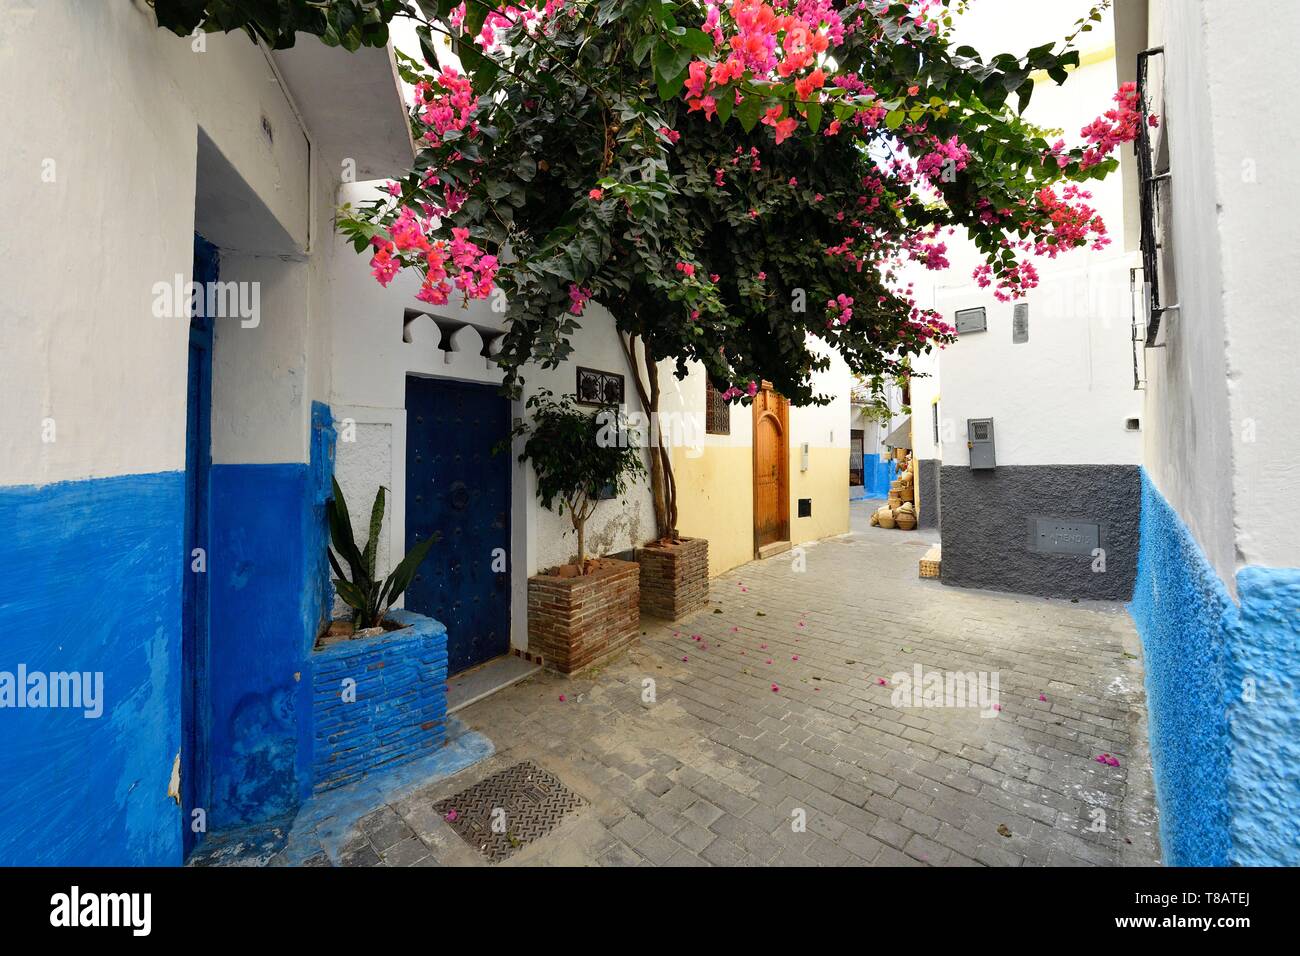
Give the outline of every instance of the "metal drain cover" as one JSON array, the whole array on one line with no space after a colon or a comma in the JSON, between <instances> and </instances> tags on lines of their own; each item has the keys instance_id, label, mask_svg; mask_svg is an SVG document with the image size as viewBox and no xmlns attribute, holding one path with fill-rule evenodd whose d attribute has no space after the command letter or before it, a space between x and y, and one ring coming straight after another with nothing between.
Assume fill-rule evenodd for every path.
<instances>
[{"instance_id":1,"label":"metal drain cover","mask_svg":"<svg viewBox=\"0 0 1300 956\"><path fill-rule=\"evenodd\" d=\"M563 785L558 778L529 761L523 761L488 777L454 796L435 802L433 807L465 842L494 863L506 860L525 845L546 835L558 825L568 813L585 805L586 801Z\"/></svg>"}]
</instances>

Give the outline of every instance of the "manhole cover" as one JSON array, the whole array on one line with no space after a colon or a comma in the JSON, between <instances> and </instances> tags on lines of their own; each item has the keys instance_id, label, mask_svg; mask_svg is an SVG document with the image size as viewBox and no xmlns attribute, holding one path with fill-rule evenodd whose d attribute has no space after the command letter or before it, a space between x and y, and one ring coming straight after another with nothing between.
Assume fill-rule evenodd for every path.
<instances>
[{"instance_id":1,"label":"manhole cover","mask_svg":"<svg viewBox=\"0 0 1300 956\"><path fill-rule=\"evenodd\" d=\"M523 846L546 835L557 826L568 813L585 805L585 801L562 784L558 778L527 760L497 773L453 796L434 803L434 808L466 843L495 863L507 859Z\"/></svg>"}]
</instances>

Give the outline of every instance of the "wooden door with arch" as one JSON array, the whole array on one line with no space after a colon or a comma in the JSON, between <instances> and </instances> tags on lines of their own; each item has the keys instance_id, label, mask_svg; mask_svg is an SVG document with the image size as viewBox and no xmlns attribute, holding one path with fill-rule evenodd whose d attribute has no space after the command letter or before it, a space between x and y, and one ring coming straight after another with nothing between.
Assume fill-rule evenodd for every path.
<instances>
[{"instance_id":1,"label":"wooden door with arch","mask_svg":"<svg viewBox=\"0 0 1300 956\"><path fill-rule=\"evenodd\" d=\"M776 545L789 543L789 462L788 401L776 392L770 382L764 382L753 400L753 494L754 550L756 556L762 556Z\"/></svg>"}]
</instances>

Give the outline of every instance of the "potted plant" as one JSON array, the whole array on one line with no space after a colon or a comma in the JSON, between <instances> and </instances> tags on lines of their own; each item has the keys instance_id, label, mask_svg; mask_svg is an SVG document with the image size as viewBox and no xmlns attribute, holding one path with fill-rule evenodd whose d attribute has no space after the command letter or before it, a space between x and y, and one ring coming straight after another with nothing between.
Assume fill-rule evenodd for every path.
<instances>
[{"instance_id":1,"label":"potted plant","mask_svg":"<svg viewBox=\"0 0 1300 956\"><path fill-rule=\"evenodd\" d=\"M438 536L419 542L382 581L375 573L387 491L380 487L371 509L365 548L357 547L344 494L335 480L332 499L326 507L333 549L326 548L338 595L351 609L351 621L334 621L319 641L311 660L313 740L312 789L319 793L362 780L371 773L429 755L446 741L447 631L442 623L427 616L390 607L407 587Z\"/></svg>"},{"instance_id":2,"label":"potted plant","mask_svg":"<svg viewBox=\"0 0 1300 956\"><path fill-rule=\"evenodd\" d=\"M351 629L330 627L335 635L373 634L396 622L386 621L392 603L397 600L407 587L438 536L434 535L414 547L381 583L375 575L379 537L385 512L386 489L380 486L372 506L367 541L364 550L358 550L354 537L350 516L343 493L336 480L332 478L333 496L326 506L333 549L327 549L330 564L336 576L334 583L338 595L352 610ZM340 558L348 565L348 573L341 567Z\"/></svg>"},{"instance_id":3,"label":"potted plant","mask_svg":"<svg viewBox=\"0 0 1300 956\"><path fill-rule=\"evenodd\" d=\"M619 496L644 469L639 449L622 440L610 440L609 431L596 416L575 407L571 397L558 398L544 390L527 400L532 422L518 422L512 434L526 439L518 460L531 463L537 479L537 496L543 507L568 516L576 536L576 558L571 564L532 576L528 582L528 618L529 652L548 666L570 675L622 650L636 639L639 625L639 569L637 563L608 558L587 560L585 526L603 499Z\"/></svg>"}]
</instances>

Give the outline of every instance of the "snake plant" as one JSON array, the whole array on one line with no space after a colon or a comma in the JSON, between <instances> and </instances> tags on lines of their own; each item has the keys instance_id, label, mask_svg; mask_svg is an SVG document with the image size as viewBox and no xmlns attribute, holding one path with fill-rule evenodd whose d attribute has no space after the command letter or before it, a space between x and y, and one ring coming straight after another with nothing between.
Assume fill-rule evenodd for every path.
<instances>
[{"instance_id":1,"label":"snake plant","mask_svg":"<svg viewBox=\"0 0 1300 956\"><path fill-rule=\"evenodd\" d=\"M327 504L329 525L333 549L326 549L336 578L334 583L339 596L353 611L354 629L359 630L380 626L390 606L406 589L429 550L438 538L436 534L416 545L403 559L384 581L376 580L375 569L379 535L384 517L386 489L380 486L371 510L368 538L364 550L358 550L353 534L352 524L343 493L337 482L333 479L333 497ZM339 559L347 564L350 574L344 571Z\"/></svg>"}]
</instances>

